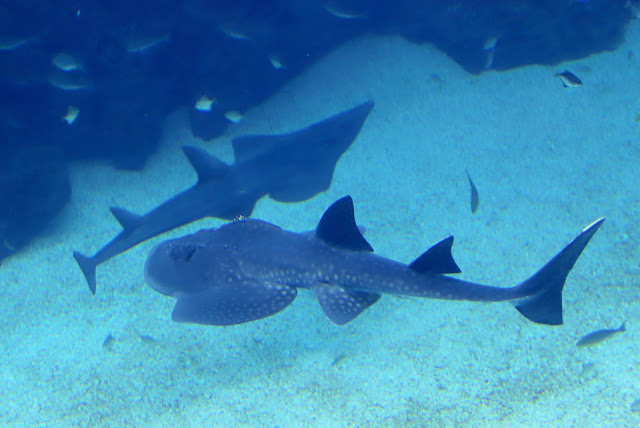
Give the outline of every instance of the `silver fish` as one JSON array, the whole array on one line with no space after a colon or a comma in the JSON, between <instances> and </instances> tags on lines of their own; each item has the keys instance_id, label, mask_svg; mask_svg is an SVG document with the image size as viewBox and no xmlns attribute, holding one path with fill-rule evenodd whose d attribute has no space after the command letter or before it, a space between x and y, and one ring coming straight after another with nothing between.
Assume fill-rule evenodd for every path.
<instances>
[{"instance_id":1,"label":"silver fish","mask_svg":"<svg viewBox=\"0 0 640 428\"><path fill-rule=\"evenodd\" d=\"M626 332L625 321L619 328L615 329L604 329L595 331L584 336L577 341L576 346L580 347L584 347L591 346L598 344L617 333Z\"/></svg>"}]
</instances>

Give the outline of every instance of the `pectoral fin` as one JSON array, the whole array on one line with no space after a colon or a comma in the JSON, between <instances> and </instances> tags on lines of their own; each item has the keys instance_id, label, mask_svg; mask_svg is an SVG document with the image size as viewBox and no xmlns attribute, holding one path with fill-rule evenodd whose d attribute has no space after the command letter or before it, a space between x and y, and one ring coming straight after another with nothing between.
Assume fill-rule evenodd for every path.
<instances>
[{"instance_id":1,"label":"pectoral fin","mask_svg":"<svg viewBox=\"0 0 640 428\"><path fill-rule=\"evenodd\" d=\"M344 325L355 318L368 308L374 304L380 299L381 295L373 293L346 290L341 287L328 284L320 284L312 288L318 299L320 305L324 313L331 322L338 325Z\"/></svg>"},{"instance_id":2,"label":"pectoral fin","mask_svg":"<svg viewBox=\"0 0 640 428\"><path fill-rule=\"evenodd\" d=\"M177 322L181 322L221 326L238 324L265 318L281 311L293 302L297 294L296 288L283 285L252 281L240 281L212 288L200 293L179 296L172 314L172 319Z\"/></svg>"}]
</instances>

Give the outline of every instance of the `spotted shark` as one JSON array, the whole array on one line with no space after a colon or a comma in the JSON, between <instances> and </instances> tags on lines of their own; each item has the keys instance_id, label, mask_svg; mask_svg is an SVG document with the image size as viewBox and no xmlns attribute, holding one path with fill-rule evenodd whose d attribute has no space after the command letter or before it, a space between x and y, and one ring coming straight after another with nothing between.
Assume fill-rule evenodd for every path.
<instances>
[{"instance_id":1,"label":"spotted shark","mask_svg":"<svg viewBox=\"0 0 640 428\"><path fill-rule=\"evenodd\" d=\"M338 325L346 324L377 302L383 294L450 300L460 300L480 302L511 302L522 315L535 323L560 326L563 322L562 291L567 277L580 255L605 219L598 219L583 229L577 237L530 278L511 288L496 287L466 281L449 276L461 272L451 253L453 236L443 239L408 265L373 254L373 250L356 225L352 198L347 196L328 207L313 233L294 233L262 220L246 219L233 222L216 229L205 229L190 235L160 243L148 255L144 269L146 282L157 292L177 299L172 315L173 321L218 326L239 324L268 317L281 311L294 301L299 289L310 290L316 297L323 312L330 321Z\"/></svg>"},{"instance_id":2,"label":"spotted shark","mask_svg":"<svg viewBox=\"0 0 640 428\"><path fill-rule=\"evenodd\" d=\"M90 257L75 250L73 254L85 277L92 295L96 293L96 266L149 239L178 227L206 217L215 217L229 220L251 214L257 201L266 195L280 202L298 202L308 199L329 188L337 161L355 140L374 105L371 100L338 114L299 130L288 134L241 136L232 140L235 158L235 163L230 166L198 147L184 146L183 151L198 175L196 184L168 200L144 215L138 215L119 207L109 208L122 227L122 231L112 240Z\"/></svg>"}]
</instances>

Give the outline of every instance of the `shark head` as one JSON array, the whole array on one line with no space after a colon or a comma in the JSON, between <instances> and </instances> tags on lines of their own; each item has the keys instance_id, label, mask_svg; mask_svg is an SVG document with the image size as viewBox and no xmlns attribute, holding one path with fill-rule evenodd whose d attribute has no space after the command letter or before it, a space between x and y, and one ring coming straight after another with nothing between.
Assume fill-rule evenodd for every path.
<instances>
[{"instance_id":1,"label":"shark head","mask_svg":"<svg viewBox=\"0 0 640 428\"><path fill-rule=\"evenodd\" d=\"M332 270L334 261L327 263L320 261L340 250L344 254L373 252L372 248L356 226L352 199L347 196L334 203L324 214L313 234L288 232L275 225L260 220L248 219L231 222L217 229L202 230L194 234L160 243L150 252L145 265L145 279L154 290L177 299L172 316L173 321L213 325L232 325L268 317L282 310L296 298L298 288L307 288L314 292L325 314L335 324L342 325L350 321L379 300L380 294L344 289L337 285L328 284L325 269Z\"/></svg>"},{"instance_id":2,"label":"shark head","mask_svg":"<svg viewBox=\"0 0 640 428\"><path fill-rule=\"evenodd\" d=\"M261 235L281 231L279 227L257 220L240 220L216 229L202 230L194 234L160 243L150 253L145 264L145 280L154 290L177 299L172 315L173 321L212 325L232 325L264 318L281 311L295 299L298 290L294 287L266 280L255 274L255 263L263 254L254 251L254 245L261 246Z\"/></svg>"},{"instance_id":3,"label":"shark head","mask_svg":"<svg viewBox=\"0 0 640 428\"><path fill-rule=\"evenodd\" d=\"M207 274L206 270L192 268L192 266L199 264L201 256L200 251L204 246L198 238L204 234L215 232L211 230L203 230L193 235L176 239L165 241L155 246L148 255L144 268L145 280L153 289L162 294L175 297L176 294L197 292L205 288Z\"/></svg>"}]
</instances>

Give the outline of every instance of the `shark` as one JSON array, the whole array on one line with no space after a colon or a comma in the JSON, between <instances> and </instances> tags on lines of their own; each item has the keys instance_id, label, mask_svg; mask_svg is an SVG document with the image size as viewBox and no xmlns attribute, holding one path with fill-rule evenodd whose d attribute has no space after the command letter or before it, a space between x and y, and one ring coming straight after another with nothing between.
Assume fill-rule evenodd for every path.
<instances>
[{"instance_id":1,"label":"shark","mask_svg":"<svg viewBox=\"0 0 640 428\"><path fill-rule=\"evenodd\" d=\"M197 175L197 183L171 198L145 214L139 215L120 207L111 207L110 211L122 227L122 231L91 257L74 250L73 255L85 277L92 295L96 293L96 267L113 257L153 237L206 217L215 217L228 220L249 216L258 200L267 195L279 202L300 202L328 189L338 160L355 140L374 105L371 100L304 128L290 133L274 135L253 135L236 137L232 141L235 163L229 165L199 148L191 146L181 147Z\"/></svg>"},{"instance_id":2,"label":"shark","mask_svg":"<svg viewBox=\"0 0 640 428\"><path fill-rule=\"evenodd\" d=\"M384 295L410 296L423 298L483 302L510 302L525 317L536 324L561 325L563 321L562 292L568 275L586 246L605 220L601 217L583 229L578 236L532 276L519 284L509 288L479 284L450 276L461 272L452 255L453 235L432 246L409 265L376 255L356 224L352 197L345 196L334 203L326 210L314 231L305 233L287 231L273 224L255 219L245 219L226 224L217 229L204 229L190 235L161 242L150 251L144 266L145 281L157 292L177 299L171 317L176 322L221 326L233 325L262 319L280 312L293 302L300 289L311 291L315 296L325 316L336 325L345 325L377 302Z\"/></svg>"}]
</instances>

